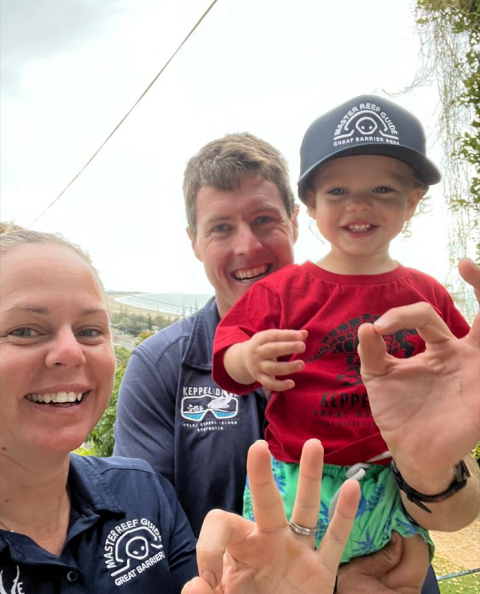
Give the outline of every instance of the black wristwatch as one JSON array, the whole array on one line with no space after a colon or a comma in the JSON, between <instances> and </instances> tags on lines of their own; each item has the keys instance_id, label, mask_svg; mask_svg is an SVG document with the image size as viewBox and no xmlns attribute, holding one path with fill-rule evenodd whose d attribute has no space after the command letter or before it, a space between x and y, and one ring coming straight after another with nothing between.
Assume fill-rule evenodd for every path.
<instances>
[{"instance_id":1,"label":"black wristwatch","mask_svg":"<svg viewBox=\"0 0 480 594\"><path fill-rule=\"evenodd\" d=\"M426 495L419 492L410 487L406 482L397 467L393 459L391 465L392 473L399 489L405 492L407 499L419 507L425 512L432 513L430 509L421 502L434 503L444 501L463 488L464 488L470 475L468 468L463 460L454 466L455 475L453 480L449 487L444 491L435 495Z\"/></svg>"}]
</instances>

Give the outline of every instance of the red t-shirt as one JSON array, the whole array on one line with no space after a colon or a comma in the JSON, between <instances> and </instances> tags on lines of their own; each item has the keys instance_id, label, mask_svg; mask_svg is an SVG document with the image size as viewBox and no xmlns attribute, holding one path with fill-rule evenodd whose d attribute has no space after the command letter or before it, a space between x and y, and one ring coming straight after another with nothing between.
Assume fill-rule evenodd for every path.
<instances>
[{"instance_id":1,"label":"red t-shirt","mask_svg":"<svg viewBox=\"0 0 480 594\"><path fill-rule=\"evenodd\" d=\"M295 388L284 392L273 392L266 408L267 427L265 437L275 458L285 462L298 462L304 442L313 436L321 439L325 452L325 462L338 465L348 465L366 461L388 449L373 420L365 388L361 380L357 332L363 322L372 322L391 308L423 301L430 303L458 338L468 333L469 327L443 286L426 274L399 265L394 271L378 275L341 275L329 272L310 262L301 265L290 265L254 284L237 302L218 325L214 344L213 379L224 389L237 394L248 394L253 388L233 382L224 369L223 358L225 350L232 345L246 340L256 333L268 329L305 329L309 332L304 353L292 356L291 360L300 358L306 362L305 370L295 375ZM400 358L410 357L424 350L424 342L412 328L384 337L389 353Z\"/></svg>"}]
</instances>

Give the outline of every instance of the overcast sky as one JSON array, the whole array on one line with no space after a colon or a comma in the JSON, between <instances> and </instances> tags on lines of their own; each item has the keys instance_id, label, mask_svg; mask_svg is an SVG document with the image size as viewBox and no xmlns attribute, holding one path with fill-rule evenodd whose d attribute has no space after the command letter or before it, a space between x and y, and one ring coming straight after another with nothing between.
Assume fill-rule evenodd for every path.
<instances>
[{"instance_id":1,"label":"overcast sky","mask_svg":"<svg viewBox=\"0 0 480 594\"><path fill-rule=\"evenodd\" d=\"M414 29L413 0L341 0L219 0L194 34L114 137L58 202L32 226L33 222L74 176L130 108L210 4L210 0L1 0L1 218L40 230L57 231L89 251L108 289L153 292L212 292L200 263L195 260L185 232L186 223L181 186L186 161L207 142L231 132L249 131L280 148L290 164L294 189L299 169L299 147L306 128L317 116L356 95L371 93L383 95L401 90L413 80L418 64L419 43ZM447 219L440 185L431 190L432 211L415 219L411 238L395 240L392 254L403 263L423 270L443 281L446 275ZM434 88L425 87L393 99L420 117L428 132L430 155L438 164L442 156L433 130L438 99ZM317 260L327 249L310 230L303 205L296 261Z\"/></svg>"}]
</instances>

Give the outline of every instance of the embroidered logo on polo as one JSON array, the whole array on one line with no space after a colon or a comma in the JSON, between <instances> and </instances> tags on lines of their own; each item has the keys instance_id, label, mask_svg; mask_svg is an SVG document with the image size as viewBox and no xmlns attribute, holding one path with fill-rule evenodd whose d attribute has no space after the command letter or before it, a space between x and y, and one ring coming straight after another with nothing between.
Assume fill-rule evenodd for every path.
<instances>
[{"instance_id":1,"label":"embroidered logo on polo","mask_svg":"<svg viewBox=\"0 0 480 594\"><path fill-rule=\"evenodd\" d=\"M183 387L183 397L181 403L181 416L188 421L195 423L200 423L204 421L215 420L220 422L229 421L237 416L239 408L238 397L230 392L209 386L203 387L196 386L192 387Z\"/></svg>"},{"instance_id":2,"label":"embroidered logo on polo","mask_svg":"<svg viewBox=\"0 0 480 594\"><path fill-rule=\"evenodd\" d=\"M396 145L400 142L398 130L395 124L387 113L374 103L365 102L352 106L339 122L335 130L333 140L333 146L350 145L354 146L363 142L373 143L371 142L386 143Z\"/></svg>"},{"instance_id":3,"label":"embroidered logo on polo","mask_svg":"<svg viewBox=\"0 0 480 594\"><path fill-rule=\"evenodd\" d=\"M9 579L6 574L6 570L0 571L0 594L28 594L26 590L23 589L23 583L20 579L20 570L19 566L16 566L16 574L14 578L12 573Z\"/></svg>"},{"instance_id":4,"label":"embroidered logo on polo","mask_svg":"<svg viewBox=\"0 0 480 594\"><path fill-rule=\"evenodd\" d=\"M133 579L165 558L161 536L157 527L149 520L144 518L125 521L114 527L109 533L105 541L104 550L104 559L106 566L116 585L119 586Z\"/></svg>"}]
</instances>

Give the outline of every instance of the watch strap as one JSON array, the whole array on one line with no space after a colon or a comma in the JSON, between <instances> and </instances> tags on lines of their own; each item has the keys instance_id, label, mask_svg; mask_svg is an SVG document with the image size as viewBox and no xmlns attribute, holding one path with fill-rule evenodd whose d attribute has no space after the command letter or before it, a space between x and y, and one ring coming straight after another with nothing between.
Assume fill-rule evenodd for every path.
<instances>
[{"instance_id":1,"label":"watch strap","mask_svg":"<svg viewBox=\"0 0 480 594\"><path fill-rule=\"evenodd\" d=\"M460 461L454 468L455 473L453 481L447 489L440 493L433 495L426 495L417 491L408 485L401 474L396 465L394 460L391 461L391 470L398 487L405 493L408 499L419 507L424 511L431 514L431 510L423 503L434 503L443 501L447 499L463 488L464 488L470 475L470 473L464 461Z\"/></svg>"}]
</instances>

